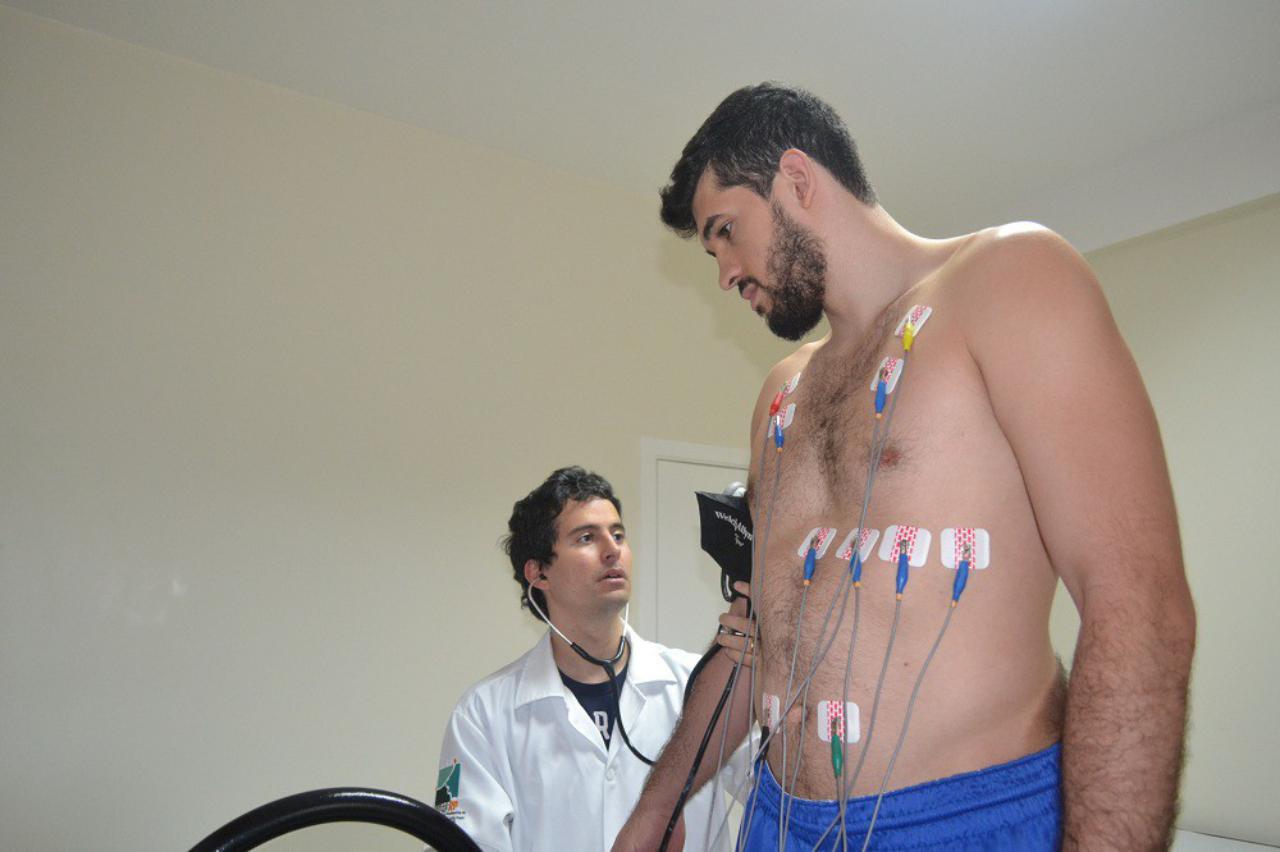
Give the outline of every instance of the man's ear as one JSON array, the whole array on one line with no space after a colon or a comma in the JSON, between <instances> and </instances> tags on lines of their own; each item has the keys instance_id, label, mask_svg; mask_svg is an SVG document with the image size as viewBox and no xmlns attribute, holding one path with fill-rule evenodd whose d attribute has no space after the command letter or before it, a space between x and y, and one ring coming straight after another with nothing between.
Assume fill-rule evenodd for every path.
<instances>
[{"instance_id":1,"label":"man's ear","mask_svg":"<svg viewBox=\"0 0 1280 852\"><path fill-rule=\"evenodd\" d=\"M780 156L778 173L775 179L775 191L787 192L800 207L807 209L812 203L817 190L817 174L815 162L803 152L791 147Z\"/></svg>"},{"instance_id":2,"label":"man's ear","mask_svg":"<svg viewBox=\"0 0 1280 852\"><path fill-rule=\"evenodd\" d=\"M545 575L545 569L541 562L535 559L528 559L524 566L524 575L527 582L534 588L545 589L546 584Z\"/></svg>"}]
</instances>

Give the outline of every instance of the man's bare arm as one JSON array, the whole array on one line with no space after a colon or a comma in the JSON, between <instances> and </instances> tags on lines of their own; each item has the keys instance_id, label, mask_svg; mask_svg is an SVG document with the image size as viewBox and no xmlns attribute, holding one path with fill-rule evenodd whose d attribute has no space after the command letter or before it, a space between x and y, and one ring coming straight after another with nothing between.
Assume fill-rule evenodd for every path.
<instances>
[{"instance_id":1,"label":"man's bare arm","mask_svg":"<svg viewBox=\"0 0 1280 852\"><path fill-rule=\"evenodd\" d=\"M613 847L614 852L652 852L658 848L714 711L742 653L723 647L704 668L695 683L679 723L650 772L640 799L628 821L619 834ZM710 745L697 773L691 795L710 779L717 769L715 758L722 735L726 737L724 754L731 754L747 736L749 725L750 697L750 669L744 665L741 669L732 693L710 738ZM735 603L735 612L742 614L743 598ZM672 842L670 850L681 849L682 842Z\"/></svg>"},{"instance_id":2,"label":"man's bare arm","mask_svg":"<svg viewBox=\"0 0 1280 852\"><path fill-rule=\"evenodd\" d=\"M1186 713L1186 697L1195 633L1194 610L1185 578L1171 488L1155 418L1132 357L1120 337L1099 288L1083 259L1052 233L1033 230L998 240L975 266L965 310L966 336L985 379L996 415L1016 455L1049 557L1080 612L1081 624L1068 694L1063 745L1064 849L1154 849L1167 847L1175 815Z\"/></svg>"},{"instance_id":3,"label":"man's bare arm","mask_svg":"<svg viewBox=\"0 0 1280 852\"><path fill-rule=\"evenodd\" d=\"M1122 601L1107 600L1085 607L1068 694L1063 753L1064 849L1167 850L1176 814L1190 663L1195 633L1189 610L1148 598Z\"/></svg>"},{"instance_id":4,"label":"man's bare arm","mask_svg":"<svg viewBox=\"0 0 1280 852\"><path fill-rule=\"evenodd\" d=\"M711 716L741 651L732 641L719 640L729 653L719 653L701 674L680 722L649 775L640 799L614 844L614 852L652 852L658 848L667 824ZM749 438L751 457L748 475L753 476L759 460L760 449L756 444L756 436L761 435L770 404L782 386L796 371L803 348L772 367L759 393L750 419ZM724 753L729 754L744 740L748 732L751 707L749 671L744 667L724 714L731 722ZM704 760L695 782L695 791L711 777L715 767ZM745 615L745 600L739 598L729 611L739 616ZM712 738L717 750L723 727L723 718ZM669 848L678 850L681 845L673 842Z\"/></svg>"}]
</instances>

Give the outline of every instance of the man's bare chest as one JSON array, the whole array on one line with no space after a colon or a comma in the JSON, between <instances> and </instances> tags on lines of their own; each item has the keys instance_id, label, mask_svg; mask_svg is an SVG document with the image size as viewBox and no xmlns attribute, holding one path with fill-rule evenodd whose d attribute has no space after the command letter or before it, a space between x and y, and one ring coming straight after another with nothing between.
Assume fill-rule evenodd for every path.
<instances>
[{"instance_id":1,"label":"man's bare chest","mask_svg":"<svg viewBox=\"0 0 1280 852\"><path fill-rule=\"evenodd\" d=\"M907 403L910 370L901 357L883 356L877 351L847 363L809 365L797 390L787 401L784 449L766 448L766 457L792 511L817 511L846 503L872 479L896 480L911 475L917 464L939 450L930 421L921 406ZM891 392L876 411L876 387L884 370L897 370Z\"/></svg>"},{"instance_id":2,"label":"man's bare chest","mask_svg":"<svg viewBox=\"0 0 1280 852\"><path fill-rule=\"evenodd\" d=\"M784 441L780 451L769 440L770 426L766 423L759 436L763 461L754 491L756 520L768 523L775 534L767 547L769 559L781 558L815 527L834 527L851 532L865 510L868 522L909 523L923 514L944 513L963 508L979 485L984 491L1003 488L1002 480L1017 477L1007 464L1009 448L993 416L981 375L966 348L940 333L926 346L906 354L892 337L846 359L810 359L783 405ZM886 362L895 372L886 398L877 406L877 385L885 376Z\"/></svg>"}]
</instances>

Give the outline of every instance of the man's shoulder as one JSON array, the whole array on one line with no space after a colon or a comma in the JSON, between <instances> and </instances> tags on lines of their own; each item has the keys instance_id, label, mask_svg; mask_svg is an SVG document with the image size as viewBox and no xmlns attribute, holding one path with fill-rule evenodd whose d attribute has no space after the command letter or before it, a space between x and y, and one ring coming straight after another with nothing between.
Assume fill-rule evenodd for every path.
<instances>
[{"instance_id":1,"label":"man's shoulder","mask_svg":"<svg viewBox=\"0 0 1280 852\"><path fill-rule=\"evenodd\" d=\"M766 380L766 390L770 390L771 384L776 386L771 389L775 392L781 389L784 384L794 378L796 374L802 371L813 355L821 346L823 341L819 340L804 344L776 363L770 371Z\"/></svg>"},{"instance_id":2,"label":"man's shoulder","mask_svg":"<svg viewBox=\"0 0 1280 852\"><path fill-rule=\"evenodd\" d=\"M1033 222L1016 222L981 230L969 236L948 263L945 275L948 287L965 291L965 296L980 293L997 298L1003 290L1012 287L1037 287L1044 281L1088 272L1088 266L1082 257L1066 240L1051 229Z\"/></svg>"},{"instance_id":3,"label":"man's shoulder","mask_svg":"<svg viewBox=\"0 0 1280 852\"><path fill-rule=\"evenodd\" d=\"M1049 229L1032 223L1015 223L977 232L949 261L933 302L953 318L967 349L987 379L1038 372L1044 381L1045 363L1029 356L1033 353L1060 353L1054 357L1080 357L1080 353L1112 351L1119 334L1102 288L1085 259L1066 240ZM995 365L1004 365L1001 371L992 371Z\"/></svg>"},{"instance_id":4,"label":"man's shoulder","mask_svg":"<svg viewBox=\"0 0 1280 852\"><path fill-rule=\"evenodd\" d=\"M1062 237L1048 228L1032 222L1017 222L982 230L970 235L946 264L939 281L936 301L947 305L951 313L988 329L994 321L1021 321L1052 316L1059 310L1071 310L1072 303L1084 292L1098 290L1097 282L1084 258Z\"/></svg>"},{"instance_id":5,"label":"man's shoulder","mask_svg":"<svg viewBox=\"0 0 1280 852\"><path fill-rule=\"evenodd\" d=\"M823 341L819 340L804 344L775 364L766 376L762 384L753 418L753 422L761 416L778 392L800 375L813 355L821 346Z\"/></svg>"},{"instance_id":6,"label":"man's shoulder","mask_svg":"<svg viewBox=\"0 0 1280 852\"><path fill-rule=\"evenodd\" d=\"M1019 221L982 229L966 236L960 253L968 253L971 257L986 258L1017 253L1024 255L1071 250L1070 245L1062 236L1046 226L1032 221Z\"/></svg>"}]
</instances>

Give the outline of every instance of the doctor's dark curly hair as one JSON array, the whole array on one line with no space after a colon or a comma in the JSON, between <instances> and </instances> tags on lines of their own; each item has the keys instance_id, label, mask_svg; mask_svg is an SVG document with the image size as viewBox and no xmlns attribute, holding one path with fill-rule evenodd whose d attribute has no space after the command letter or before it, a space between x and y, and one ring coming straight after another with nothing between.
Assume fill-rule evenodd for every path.
<instances>
[{"instance_id":1,"label":"doctor's dark curly hair","mask_svg":"<svg viewBox=\"0 0 1280 852\"><path fill-rule=\"evenodd\" d=\"M521 585L521 605L542 621L536 610L529 607L529 596L546 613L548 604L542 591L532 588L524 575L524 566L531 558L546 566L553 561L556 536L555 522L568 501L585 502L594 499L605 499L611 502L621 517L622 507L609 482L602 477L577 466L557 469L539 486L514 504L508 524L509 534L502 539L502 548L510 559L514 578Z\"/></svg>"}]
</instances>

